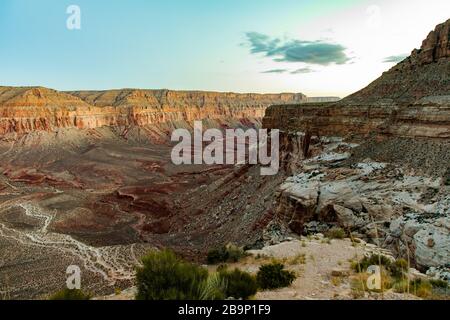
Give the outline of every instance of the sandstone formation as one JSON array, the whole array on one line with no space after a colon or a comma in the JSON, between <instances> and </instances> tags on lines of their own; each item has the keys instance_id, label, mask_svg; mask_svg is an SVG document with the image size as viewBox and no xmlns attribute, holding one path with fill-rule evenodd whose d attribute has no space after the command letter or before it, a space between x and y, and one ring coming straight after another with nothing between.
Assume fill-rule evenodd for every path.
<instances>
[{"instance_id":1,"label":"sandstone formation","mask_svg":"<svg viewBox=\"0 0 450 320\"><path fill-rule=\"evenodd\" d=\"M431 32L423 43L421 49L413 51L410 57L401 62L364 89L336 103L322 104L311 104L299 107L298 105L275 106L268 109L263 124L266 128L279 128L288 131L313 131L321 135L366 135L370 133L388 136L438 138L449 139L450 133L450 19Z\"/></svg>"},{"instance_id":2,"label":"sandstone formation","mask_svg":"<svg viewBox=\"0 0 450 320\"><path fill-rule=\"evenodd\" d=\"M263 116L266 108L272 104L295 103L303 102L306 98L303 94L245 94L187 91L153 90L144 90L124 89L126 90L62 92L40 87L26 88L0 87L0 135L11 133L24 133L36 131L44 131L53 132L63 128L91 129L106 126L150 126L154 129L165 126L169 127L192 126L194 121L203 119L212 121L219 125L225 126L230 122L241 123L245 125L258 124Z\"/></svg>"},{"instance_id":3,"label":"sandstone formation","mask_svg":"<svg viewBox=\"0 0 450 320\"><path fill-rule=\"evenodd\" d=\"M291 175L278 189L276 215L280 222L299 235L326 231L335 226L343 228L346 232L393 251L397 255L410 260L416 267L433 275L450 281L450 230L448 221L450 214L450 189L448 177L450 164L450 19L429 34L419 50L414 50L410 56L362 90L338 102L322 104L286 105L271 106L263 120L263 127L282 130L281 155L284 169Z\"/></svg>"}]
</instances>

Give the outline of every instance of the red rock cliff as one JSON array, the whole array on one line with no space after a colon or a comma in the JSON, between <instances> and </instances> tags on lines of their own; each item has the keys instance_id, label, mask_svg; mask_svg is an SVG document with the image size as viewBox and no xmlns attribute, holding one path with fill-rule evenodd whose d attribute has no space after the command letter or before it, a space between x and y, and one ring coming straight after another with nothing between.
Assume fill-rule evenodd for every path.
<instances>
[{"instance_id":1,"label":"red rock cliff","mask_svg":"<svg viewBox=\"0 0 450 320\"><path fill-rule=\"evenodd\" d=\"M275 106L269 108L263 120L263 126L269 128L276 128L286 131L300 131L311 130L321 135L346 135L350 134L363 135L371 133L409 137L450 138L450 20L437 26L423 42L421 49L413 51L409 57L384 74L367 87L356 93L336 103L299 105Z\"/></svg>"},{"instance_id":2,"label":"red rock cliff","mask_svg":"<svg viewBox=\"0 0 450 320\"><path fill-rule=\"evenodd\" d=\"M62 92L40 87L26 88L0 87L0 134L15 133L24 133L36 130L54 131L59 128L95 128L103 126L120 126L137 125L141 126L169 124L175 126L180 122L186 122L190 123L196 120L207 119L225 123L229 120L238 121L260 121L267 107L272 104L295 103L303 102L306 98L303 94L246 94L186 91L152 90L139 90L129 89L125 90Z\"/></svg>"}]
</instances>

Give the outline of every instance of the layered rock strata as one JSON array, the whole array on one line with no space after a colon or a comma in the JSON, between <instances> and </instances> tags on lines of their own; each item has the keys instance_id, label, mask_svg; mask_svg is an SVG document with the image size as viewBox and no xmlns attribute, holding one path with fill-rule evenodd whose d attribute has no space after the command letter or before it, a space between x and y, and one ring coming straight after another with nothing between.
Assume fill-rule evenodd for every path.
<instances>
[{"instance_id":1,"label":"layered rock strata","mask_svg":"<svg viewBox=\"0 0 450 320\"><path fill-rule=\"evenodd\" d=\"M55 131L61 128L69 128L90 129L105 126L140 126L177 125L177 123L191 123L196 120L209 119L224 123L231 120L251 123L260 121L267 107L272 104L297 103L305 101L306 97L301 94L248 94L184 91L154 90L136 90L132 89L104 91L62 92L40 87L26 88L0 87L0 134L15 133L25 133L35 131Z\"/></svg>"},{"instance_id":2,"label":"layered rock strata","mask_svg":"<svg viewBox=\"0 0 450 320\"><path fill-rule=\"evenodd\" d=\"M437 26L424 41L421 48L412 52L411 56L401 62L365 88L358 92L336 103L320 104L272 106L267 111L262 125L268 128L276 128L288 131L313 131L320 135L345 135L349 134L364 135L371 133L383 135L405 137L450 138L450 20Z\"/></svg>"}]
</instances>

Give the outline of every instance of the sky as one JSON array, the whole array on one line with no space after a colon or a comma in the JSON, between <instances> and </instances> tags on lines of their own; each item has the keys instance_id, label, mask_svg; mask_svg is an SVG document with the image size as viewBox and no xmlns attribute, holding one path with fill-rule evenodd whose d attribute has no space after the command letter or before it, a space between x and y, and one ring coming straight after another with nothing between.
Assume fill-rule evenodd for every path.
<instances>
[{"instance_id":1,"label":"sky","mask_svg":"<svg viewBox=\"0 0 450 320\"><path fill-rule=\"evenodd\" d=\"M420 47L422 41L436 25L450 18L450 0L440 0L207 0L1 0L0 5L0 86L43 86L61 90L136 88L274 93L281 92L300 92L310 96L345 96L364 87L409 54L415 48ZM80 15L68 9L74 5L80 9Z\"/></svg>"}]
</instances>

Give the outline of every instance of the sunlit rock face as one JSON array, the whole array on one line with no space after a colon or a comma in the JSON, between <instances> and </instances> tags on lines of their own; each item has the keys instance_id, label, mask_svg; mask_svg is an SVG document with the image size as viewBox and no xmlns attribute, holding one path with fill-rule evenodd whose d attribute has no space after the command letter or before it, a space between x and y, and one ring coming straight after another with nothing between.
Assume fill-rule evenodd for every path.
<instances>
[{"instance_id":1,"label":"sunlit rock face","mask_svg":"<svg viewBox=\"0 0 450 320\"><path fill-rule=\"evenodd\" d=\"M410 56L362 90L338 102L302 105L297 104L270 106L263 120L263 127L282 130L281 147L282 167L287 168L290 175L278 189L276 217L286 226L298 234L325 232L333 227L339 227L371 242L394 251L397 256L407 258L418 268L443 279L450 280L449 234L448 219L450 212L449 194L450 190L450 19L429 34L419 50L414 50Z\"/></svg>"},{"instance_id":2,"label":"sunlit rock face","mask_svg":"<svg viewBox=\"0 0 450 320\"><path fill-rule=\"evenodd\" d=\"M150 126L154 129L164 126L175 128L181 126L189 126L196 120L206 119L224 126L241 122L245 125L259 124L267 107L272 104L293 103L300 103L306 101L306 97L302 94L245 94L185 91L153 90L136 90L132 89L104 91L60 92L45 88L22 88L0 87L0 134L15 133L24 133L36 131L55 131L62 128L92 129L107 126Z\"/></svg>"},{"instance_id":3,"label":"sunlit rock face","mask_svg":"<svg viewBox=\"0 0 450 320\"><path fill-rule=\"evenodd\" d=\"M412 52L411 56L401 62L365 88L336 103L299 105L274 106L269 108L263 121L264 127L284 129L288 131L305 131L310 130L322 135L361 135L376 134L388 136L440 138L446 139L450 138L450 44L449 40L450 20L437 26L424 41L421 48Z\"/></svg>"}]
</instances>

